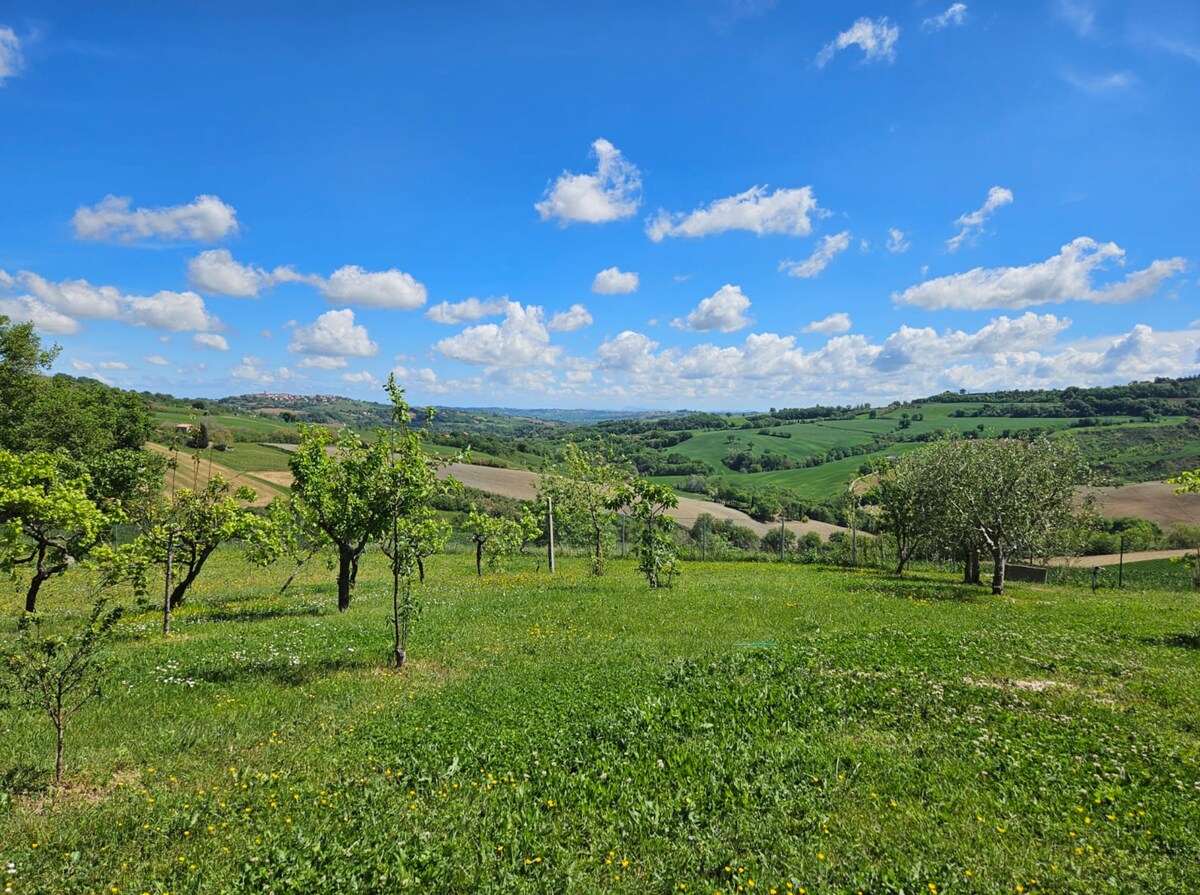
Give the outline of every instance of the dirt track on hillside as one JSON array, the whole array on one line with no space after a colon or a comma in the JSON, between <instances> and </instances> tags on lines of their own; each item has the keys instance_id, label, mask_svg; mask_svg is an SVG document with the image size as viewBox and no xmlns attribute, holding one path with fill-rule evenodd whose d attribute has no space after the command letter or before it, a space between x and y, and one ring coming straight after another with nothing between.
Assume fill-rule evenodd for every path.
<instances>
[{"instance_id":1,"label":"dirt track on hillside","mask_svg":"<svg viewBox=\"0 0 1200 895\"><path fill-rule=\"evenodd\" d=\"M540 475L529 471L463 464L453 464L439 472L440 477L452 476L467 486L492 493L523 500L533 500L536 496ZM771 523L760 523L743 512L712 502L680 497L679 507L672 513L677 523L690 528L701 514L707 513L718 519L727 519L738 525L750 528L761 536L778 526ZM827 539L829 534L847 529L821 522L811 521L806 523L788 522L786 527L800 535L813 531Z\"/></svg>"},{"instance_id":2,"label":"dirt track on hillside","mask_svg":"<svg viewBox=\"0 0 1200 895\"><path fill-rule=\"evenodd\" d=\"M1089 568L1093 566L1111 566L1119 564L1122 560L1122 554L1108 554L1104 555L1069 557L1055 557L1048 560L1048 565L1059 566L1064 565L1083 568ZM1181 557L1194 550L1173 549L1167 550L1128 552L1123 555L1123 560L1125 564L1161 559Z\"/></svg>"}]
</instances>

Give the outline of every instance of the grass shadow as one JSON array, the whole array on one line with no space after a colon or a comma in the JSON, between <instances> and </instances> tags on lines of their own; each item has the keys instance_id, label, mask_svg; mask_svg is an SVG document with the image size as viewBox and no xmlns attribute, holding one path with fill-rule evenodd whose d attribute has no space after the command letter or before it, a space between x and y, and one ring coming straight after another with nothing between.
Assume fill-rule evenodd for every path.
<instances>
[{"instance_id":1,"label":"grass shadow","mask_svg":"<svg viewBox=\"0 0 1200 895\"><path fill-rule=\"evenodd\" d=\"M242 622L263 621L275 619L303 617L318 617L328 614L327 605L320 603L310 603L303 605L231 607L225 606L213 609L199 608L193 613L183 617L187 623L220 622Z\"/></svg>"},{"instance_id":2,"label":"grass shadow","mask_svg":"<svg viewBox=\"0 0 1200 895\"><path fill-rule=\"evenodd\" d=\"M194 676L208 684L231 684L257 682L270 682L283 687L305 686L336 673L352 671L367 672L378 667L380 662L370 661L368 656L348 655L344 657L331 657L313 661L307 660L299 664L279 661L246 663L217 669L207 668L195 671Z\"/></svg>"},{"instance_id":3,"label":"grass shadow","mask_svg":"<svg viewBox=\"0 0 1200 895\"><path fill-rule=\"evenodd\" d=\"M983 602L986 597L990 595L987 588L976 585L948 582L943 578L937 578L920 574L907 574L902 577L889 572L877 572L869 584L864 581L862 585L852 584L851 590L883 590L900 599L910 599L916 601L965 603L970 604Z\"/></svg>"},{"instance_id":4,"label":"grass shadow","mask_svg":"<svg viewBox=\"0 0 1200 895\"><path fill-rule=\"evenodd\" d=\"M1200 650L1200 633L1178 633L1157 637L1151 637L1143 638L1143 642L1149 645L1164 646L1194 650Z\"/></svg>"}]
</instances>

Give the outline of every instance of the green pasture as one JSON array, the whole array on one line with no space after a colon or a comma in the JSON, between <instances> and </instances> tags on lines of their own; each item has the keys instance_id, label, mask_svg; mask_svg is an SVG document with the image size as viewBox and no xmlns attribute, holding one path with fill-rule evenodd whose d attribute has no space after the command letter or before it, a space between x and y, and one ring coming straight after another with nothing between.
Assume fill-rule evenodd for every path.
<instances>
[{"instance_id":1,"label":"green pasture","mask_svg":"<svg viewBox=\"0 0 1200 895\"><path fill-rule=\"evenodd\" d=\"M617 561L599 581L569 559L554 577L525 566L477 580L468 554L432 559L406 672L388 667L390 582L377 555L364 565L351 609L337 614L331 571L315 560L286 598L276 593L289 568L251 570L233 549L220 551L177 616L174 636L163 638L155 612L132 610L118 628L103 700L82 711L67 735L68 786L53 799L44 787L53 762L52 734L46 719L8 705L0 718L0 858L12 893L500 893L1182 893L1200 890L1200 604L1192 594L1138 588L1092 593L1084 586L1014 586L1001 598L930 572L899 579L884 573L775 564L687 564L678 588L649 592L630 563ZM51 627L79 618L90 598L87 574L77 570L46 588L41 602ZM20 602L17 584L0 588L0 645L9 646Z\"/></svg>"},{"instance_id":2,"label":"green pasture","mask_svg":"<svg viewBox=\"0 0 1200 895\"><path fill-rule=\"evenodd\" d=\"M282 429L293 428L293 426L280 420L271 418L245 415L203 415L196 411L157 409L154 414L160 424L168 423L174 425L185 423L196 426L202 423L219 425L231 430L268 435Z\"/></svg>"}]
</instances>

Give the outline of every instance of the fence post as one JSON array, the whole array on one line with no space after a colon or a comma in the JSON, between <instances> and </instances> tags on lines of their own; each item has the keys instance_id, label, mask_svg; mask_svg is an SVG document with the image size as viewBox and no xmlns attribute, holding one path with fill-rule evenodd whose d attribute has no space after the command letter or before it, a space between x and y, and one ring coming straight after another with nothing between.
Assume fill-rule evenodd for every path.
<instances>
[{"instance_id":1,"label":"fence post","mask_svg":"<svg viewBox=\"0 0 1200 895\"><path fill-rule=\"evenodd\" d=\"M547 521L548 543L548 564L550 573L555 573L555 555L554 534L553 515L552 498L547 495Z\"/></svg>"}]
</instances>

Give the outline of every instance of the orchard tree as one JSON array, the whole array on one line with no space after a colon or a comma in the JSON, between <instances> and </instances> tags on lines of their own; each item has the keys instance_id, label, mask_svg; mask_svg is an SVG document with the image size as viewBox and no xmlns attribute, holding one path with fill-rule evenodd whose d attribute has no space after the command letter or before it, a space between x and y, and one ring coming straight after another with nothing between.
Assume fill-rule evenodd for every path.
<instances>
[{"instance_id":1,"label":"orchard tree","mask_svg":"<svg viewBox=\"0 0 1200 895\"><path fill-rule=\"evenodd\" d=\"M557 512L586 531L588 548L592 558L591 568L593 575L602 576L615 514L614 506L619 506L618 496L629 482L630 472L628 464L602 452L586 450L573 442L567 445L558 463L542 477L539 497L543 503L549 498Z\"/></svg>"},{"instance_id":2,"label":"orchard tree","mask_svg":"<svg viewBox=\"0 0 1200 895\"><path fill-rule=\"evenodd\" d=\"M424 579L423 558L441 549L448 536L447 528L436 515L431 503L438 496L461 486L454 480L439 481L437 472L444 463L426 453L422 445L422 432L409 426L410 408L391 374L385 387L392 405L392 429L378 433L378 441L386 445L388 456L384 485L388 509L388 528L380 539L380 546L390 562L393 581L394 662L401 669L407 661L407 636L418 608L413 595L412 578L415 571ZM433 412L430 407L425 420L430 421Z\"/></svg>"},{"instance_id":3,"label":"orchard tree","mask_svg":"<svg viewBox=\"0 0 1200 895\"><path fill-rule=\"evenodd\" d=\"M21 618L15 643L0 658L0 679L9 678L9 690L16 695L15 701L45 713L56 729L55 786L61 785L64 771L64 744L67 725L86 703L100 696L104 666L102 655L105 643L122 614L121 607L109 609L105 600L101 599L94 604L87 623L70 636L42 634L40 615L29 613Z\"/></svg>"},{"instance_id":4,"label":"orchard tree","mask_svg":"<svg viewBox=\"0 0 1200 895\"><path fill-rule=\"evenodd\" d=\"M50 578L65 571L96 545L104 531L117 518L102 511L88 495L91 482L85 473L70 475L63 470L67 462L61 455L44 453L16 454L0 448L0 570L13 571L22 566L32 567L32 576L26 593L25 612L34 613L40 588Z\"/></svg>"},{"instance_id":5,"label":"orchard tree","mask_svg":"<svg viewBox=\"0 0 1200 895\"><path fill-rule=\"evenodd\" d=\"M181 604L208 560L221 544L231 541L241 541L249 559L257 564L265 564L277 558L280 548L276 528L270 516L257 514L247 506L256 498L255 490L245 486L235 488L216 472L201 489L181 488L166 502L153 509L143 523L143 531L132 543L104 553L98 562L108 573L109 580L125 579L134 582L135 592L146 593L149 567L157 565L167 569L165 608L173 611Z\"/></svg>"},{"instance_id":6,"label":"orchard tree","mask_svg":"<svg viewBox=\"0 0 1200 895\"><path fill-rule=\"evenodd\" d=\"M525 547L539 537L542 531L541 521L530 506L523 507L520 520L502 516L493 516L478 511L475 505L471 504L469 513L461 528L470 535L476 549L476 560L477 576L482 576L483 563L486 559L489 571L495 572L502 568L504 558L515 553L524 553Z\"/></svg>"},{"instance_id":7,"label":"orchard tree","mask_svg":"<svg viewBox=\"0 0 1200 895\"><path fill-rule=\"evenodd\" d=\"M674 576L679 573L678 548L672 534L674 519L665 512L678 506L678 498L670 487L653 483L643 479L635 479L622 487L614 498L613 507L628 507L634 517L642 523L636 550L639 566L650 587L671 586Z\"/></svg>"},{"instance_id":8,"label":"orchard tree","mask_svg":"<svg viewBox=\"0 0 1200 895\"><path fill-rule=\"evenodd\" d=\"M293 566L288 578L279 590L281 595L286 592L304 566L315 556L332 543L316 523L314 517L297 501L275 498L268 506L267 515L274 527L280 555L293 561Z\"/></svg>"},{"instance_id":9,"label":"orchard tree","mask_svg":"<svg viewBox=\"0 0 1200 895\"><path fill-rule=\"evenodd\" d=\"M895 542L897 561L894 574L900 575L916 550L924 543L932 539L939 505L930 479L922 471L919 455L908 454L892 462L887 462L867 495L879 508L878 523L881 530L891 535Z\"/></svg>"},{"instance_id":10,"label":"orchard tree","mask_svg":"<svg viewBox=\"0 0 1200 895\"><path fill-rule=\"evenodd\" d=\"M1012 556L1045 549L1066 531L1080 526L1080 516L1074 505L1075 488L1087 482L1090 474L1073 441L1068 439L1027 441L1012 439L945 439L912 454L918 473L930 487L928 509L934 512L939 536L945 541L976 546L990 554L993 564L992 593L1003 594L1006 564Z\"/></svg>"},{"instance_id":11,"label":"orchard tree","mask_svg":"<svg viewBox=\"0 0 1200 895\"><path fill-rule=\"evenodd\" d=\"M337 556L338 607L341 612L349 608L358 559L368 545L388 532L393 513L392 498L389 492L390 447L388 438L377 438L370 444L352 432L346 432L335 438L326 427L301 424L301 444L288 462L294 477L293 495L303 513L309 514L317 527L331 542Z\"/></svg>"}]
</instances>

